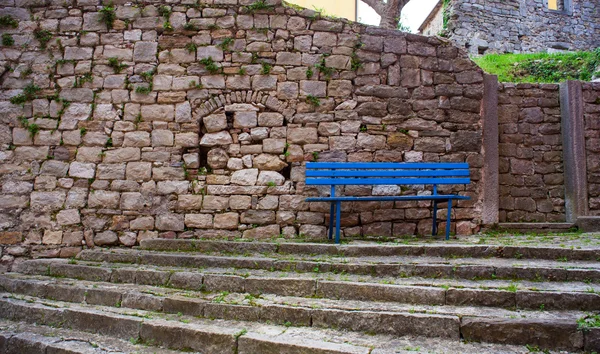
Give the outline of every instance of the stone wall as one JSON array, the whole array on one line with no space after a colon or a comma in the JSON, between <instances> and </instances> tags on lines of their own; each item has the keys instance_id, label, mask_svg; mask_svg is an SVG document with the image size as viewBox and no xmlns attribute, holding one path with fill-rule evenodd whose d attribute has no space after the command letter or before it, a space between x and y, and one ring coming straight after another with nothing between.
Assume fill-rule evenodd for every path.
<instances>
[{"instance_id":1,"label":"stone wall","mask_svg":"<svg viewBox=\"0 0 600 354\"><path fill-rule=\"evenodd\" d=\"M458 47L465 47L472 54L503 53L517 53L542 52L556 50L589 50L600 47L600 0L567 0L566 5L561 12L547 9L547 0L452 0L447 8L450 14L447 29L448 36Z\"/></svg>"},{"instance_id":2,"label":"stone wall","mask_svg":"<svg viewBox=\"0 0 600 354\"><path fill-rule=\"evenodd\" d=\"M600 83L583 84L583 91L585 136L587 171L588 195L588 202L590 215L600 216Z\"/></svg>"},{"instance_id":3,"label":"stone wall","mask_svg":"<svg viewBox=\"0 0 600 354\"><path fill-rule=\"evenodd\" d=\"M499 89L498 106L499 144L500 222L558 222L565 221L564 179L562 159L561 117L558 85L548 84L500 84Z\"/></svg>"},{"instance_id":4,"label":"stone wall","mask_svg":"<svg viewBox=\"0 0 600 354\"><path fill-rule=\"evenodd\" d=\"M482 166L480 110L482 94L482 73L463 52L442 40L374 28L340 20L324 19L311 10L288 8L270 1L229 0L173 1L168 4L143 2L115 5L112 29L102 18L114 11L95 0L3 0L0 14L16 20L14 29L9 20L0 30L6 39L0 51L2 74L0 81L0 244L4 244L3 262L8 262L15 256L73 256L83 247L118 245L131 246L146 238L226 237L230 238L325 237L328 207L318 203L304 203L304 197L324 192L303 186L305 161L465 161L471 163L473 184L442 189L474 197L458 204L454 225L461 234L478 230L480 216L479 181ZM343 219L344 235L391 235L423 233L430 229L430 203L345 203ZM417 189L359 187L345 189L348 195L428 193Z\"/></svg>"}]
</instances>

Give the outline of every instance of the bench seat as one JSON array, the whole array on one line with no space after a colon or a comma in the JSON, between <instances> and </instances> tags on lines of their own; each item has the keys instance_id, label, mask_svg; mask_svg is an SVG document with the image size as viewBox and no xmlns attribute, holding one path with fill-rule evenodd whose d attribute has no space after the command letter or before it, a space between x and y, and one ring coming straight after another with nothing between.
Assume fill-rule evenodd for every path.
<instances>
[{"instance_id":1,"label":"bench seat","mask_svg":"<svg viewBox=\"0 0 600 354\"><path fill-rule=\"evenodd\" d=\"M446 239L449 239L452 205L454 200L469 200L470 196L465 196L453 194L438 194L437 185L470 184L470 172L468 163L385 163L369 162L365 163L353 162L312 162L306 164L306 178L305 182L307 186L330 186L330 196L312 197L305 198L306 202L327 202L331 203L330 210L329 239L332 239L334 222L335 218L335 242L340 243L341 202L399 201L433 201L433 217L432 234L437 235L437 215L438 203L447 202ZM418 195L346 196L336 196L336 186L345 186L347 185L405 185L410 186L421 185L432 185L432 195Z\"/></svg>"}]
</instances>

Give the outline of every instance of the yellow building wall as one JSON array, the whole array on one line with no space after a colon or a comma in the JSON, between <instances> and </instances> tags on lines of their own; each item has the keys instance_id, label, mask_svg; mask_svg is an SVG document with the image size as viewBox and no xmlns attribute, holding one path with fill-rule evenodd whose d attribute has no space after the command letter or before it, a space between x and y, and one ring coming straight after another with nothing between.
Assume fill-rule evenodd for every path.
<instances>
[{"instance_id":1,"label":"yellow building wall","mask_svg":"<svg viewBox=\"0 0 600 354\"><path fill-rule=\"evenodd\" d=\"M290 0L289 2L303 7L308 9L315 10L315 8L319 9L323 9L326 15L334 16L348 19L354 21L356 20L356 0Z\"/></svg>"}]
</instances>

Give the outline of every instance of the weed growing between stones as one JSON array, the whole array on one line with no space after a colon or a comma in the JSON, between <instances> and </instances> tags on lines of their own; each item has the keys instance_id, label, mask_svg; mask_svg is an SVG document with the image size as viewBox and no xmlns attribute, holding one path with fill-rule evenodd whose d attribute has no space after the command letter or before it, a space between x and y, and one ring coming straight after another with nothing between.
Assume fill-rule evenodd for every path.
<instances>
[{"instance_id":1,"label":"weed growing between stones","mask_svg":"<svg viewBox=\"0 0 600 354\"><path fill-rule=\"evenodd\" d=\"M13 46L14 44L14 40L11 34L5 33L3 34L2 35L2 45L5 46Z\"/></svg>"},{"instance_id":2,"label":"weed growing between stones","mask_svg":"<svg viewBox=\"0 0 600 354\"><path fill-rule=\"evenodd\" d=\"M221 68L216 64L212 58L213 57L209 57L200 60L200 63L204 65L208 72L212 74L216 74L220 72Z\"/></svg>"},{"instance_id":3,"label":"weed growing between stones","mask_svg":"<svg viewBox=\"0 0 600 354\"><path fill-rule=\"evenodd\" d=\"M52 38L52 34L51 32L47 30L43 30L39 28L38 28L32 33L34 34L34 38L39 41L42 50L46 49L48 43L51 39Z\"/></svg>"},{"instance_id":4,"label":"weed growing between stones","mask_svg":"<svg viewBox=\"0 0 600 354\"><path fill-rule=\"evenodd\" d=\"M100 21L106 24L108 29L112 29L115 21L116 19L116 15L115 8L112 3L111 1L110 3L99 10L100 16Z\"/></svg>"},{"instance_id":5,"label":"weed growing between stones","mask_svg":"<svg viewBox=\"0 0 600 354\"><path fill-rule=\"evenodd\" d=\"M273 9L273 6L268 4L265 0L259 0L245 7L246 12L253 13L262 10L269 10Z\"/></svg>"},{"instance_id":6,"label":"weed growing between stones","mask_svg":"<svg viewBox=\"0 0 600 354\"><path fill-rule=\"evenodd\" d=\"M262 75L266 75L270 74L272 67L269 63L263 62L261 64L261 73Z\"/></svg>"},{"instance_id":7,"label":"weed growing between stones","mask_svg":"<svg viewBox=\"0 0 600 354\"><path fill-rule=\"evenodd\" d=\"M185 49L190 53L195 53L197 50L197 45L194 43L189 43L185 45Z\"/></svg>"},{"instance_id":8,"label":"weed growing between stones","mask_svg":"<svg viewBox=\"0 0 600 354\"><path fill-rule=\"evenodd\" d=\"M199 30L198 27L193 24L188 22L188 23L185 24L183 28L187 31L197 31Z\"/></svg>"},{"instance_id":9,"label":"weed growing between stones","mask_svg":"<svg viewBox=\"0 0 600 354\"><path fill-rule=\"evenodd\" d=\"M118 74L128 67L128 65L124 64L116 57L112 57L108 59L108 66L112 68L113 68L114 72Z\"/></svg>"},{"instance_id":10,"label":"weed growing between stones","mask_svg":"<svg viewBox=\"0 0 600 354\"><path fill-rule=\"evenodd\" d=\"M0 26L3 27L8 27L17 28L18 26L18 21L11 16L9 15L3 15L5 16L0 16Z\"/></svg>"},{"instance_id":11,"label":"weed growing between stones","mask_svg":"<svg viewBox=\"0 0 600 354\"><path fill-rule=\"evenodd\" d=\"M230 48L229 48L233 43L233 38L229 37L225 38L224 38L222 42L217 45L217 47L221 48L224 51L229 51Z\"/></svg>"},{"instance_id":12,"label":"weed growing between stones","mask_svg":"<svg viewBox=\"0 0 600 354\"><path fill-rule=\"evenodd\" d=\"M41 88L34 84L29 84L23 88L23 92L21 94L14 96L10 98L10 102L13 104L24 105L25 103L37 98L37 93L42 90L41 89Z\"/></svg>"},{"instance_id":13,"label":"weed growing between stones","mask_svg":"<svg viewBox=\"0 0 600 354\"><path fill-rule=\"evenodd\" d=\"M315 107L319 107L321 103L320 102L319 98L316 97L310 94L306 97L307 104L308 103Z\"/></svg>"}]
</instances>

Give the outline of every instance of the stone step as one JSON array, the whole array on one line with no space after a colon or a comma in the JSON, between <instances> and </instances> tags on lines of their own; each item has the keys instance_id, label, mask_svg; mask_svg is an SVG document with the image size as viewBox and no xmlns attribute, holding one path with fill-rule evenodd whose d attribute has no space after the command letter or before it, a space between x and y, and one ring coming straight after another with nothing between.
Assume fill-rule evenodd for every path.
<instances>
[{"instance_id":1,"label":"stone step","mask_svg":"<svg viewBox=\"0 0 600 354\"><path fill-rule=\"evenodd\" d=\"M152 239L141 241L140 248L145 250L162 251L174 251L185 252L243 254L247 253L260 254L303 255L322 255L352 257L420 256L440 257L449 258L488 258L492 257L522 259L538 259L555 260L560 259L597 261L600 257L600 248L583 249L567 248L556 246L534 246L484 245L454 244L450 242L444 243L439 242L435 243L391 244L363 243L344 245L313 243L285 242L280 243L270 242L245 242L169 239Z\"/></svg>"},{"instance_id":2,"label":"stone step","mask_svg":"<svg viewBox=\"0 0 600 354\"><path fill-rule=\"evenodd\" d=\"M501 279L547 281L583 281L594 282L600 280L600 262L580 261L517 260L496 258L492 259L395 256L385 257L345 257L325 256L297 258L274 254L269 256L255 255L234 256L206 255L185 253L127 250L113 251L95 250L83 250L78 256L80 260L115 263L133 263L163 266L170 266L194 268L215 267L230 268L261 269L294 272L329 272L341 274L353 274L404 277L418 276L428 278L483 279Z\"/></svg>"},{"instance_id":3,"label":"stone step","mask_svg":"<svg viewBox=\"0 0 600 354\"><path fill-rule=\"evenodd\" d=\"M99 283L95 284L62 282L58 280L33 280L13 279L10 283L5 277L5 287L15 294L21 291L36 296L74 302L84 302L95 305L118 306L121 311L126 308L156 311L207 318L232 319L277 323L287 325L345 329L360 332L382 333L400 336L417 335L458 340L462 338L472 341L495 342L506 344L532 344L555 348L574 349L583 341L583 335L577 328L576 320L584 316L583 312L511 311L507 310L461 307L411 306L380 303L353 301L342 301L270 296L253 297L248 304L241 304L250 294L205 294L194 292L180 293L167 289L144 286L124 286L116 287L112 284ZM502 332L501 339L491 333ZM528 332L533 327L535 331Z\"/></svg>"},{"instance_id":4,"label":"stone step","mask_svg":"<svg viewBox=\"0 0 600 354\"><path fill-rule=\"evenodd\" d=\"M384 354L397 353L408 354L417 352L436 353L462 353L467 354L498 353L521 354L528 350L523 346L507 345L484 343L469 343L440 338L382 335L371 333L367 334L334 330L321 330L313 328L299 327L290 327L271 325L262 325L255 330L263 334L267 332L272 336L277 333L285 334L289 338L301 338L305 340L322 341L334 344L350 344L355 347L369 349L371 354ZM97 347L93 354L102 353L109 349L111 353L143 353L172 354L181 352L147 345L148 343L136 344L113 337L62 328L55 326L50 327L41 325L35 325L24 322L16 322L0 319L0 333L6 333L12 337L15 332L25 332L18 338L26 338L28 343L32 339L42 339L36 336L67 338L71 340L87 341L93 347ZM304 353L314 353L304 348L285 347L274 345L269 341L253 342L263 345L253 352L239 348L241 353L281 353L297 354ZM213 320L210 324L231 324L244 328L249 328L247 323L236 321L227 321ZM144 320L157 314L145 311L132 312L127 310L129 314ZM175 319L180 322L194 322L198 319L175 315L167 320ZM63 307L61 302L44 300L44 306L58 308ZM24 301L37 305L41 301L31 297L24 297ZM78 353L77 351L63 352L55 352L50 351L42 353L49 354ZM330 349L323 353L341 353ZM71 308L73 304L65 304L64 308ZM19 351L11 354L31 352L25 351ZM245 340L246 333L239 338ZM133 342L141 342L141 340L136 341L129 339ZM34 350L31 353L37 354Z\"/></svg>"},{"instance_id":5,"label":"stone step","mask_svg":"<svg viewBox=\"0 0 600 354\"><path fill-rule=\"evenodd\" d=\"M99 306L79 305L49 300L41 300L29 297L20 299L8 294L2 294L0 301L0 317L11 320L95 333L105 336L177 350L220 354L247 353L309 353L321 354L346 353L367 354L372 349L366 347L325 341L323 331L315 329L304 329L305 337L286 334L286 327L277 327L262 324L258 325L247 322L207 320L188 316L170 315L148 311Z\"/></svg>"},{"instance_id":6,"label":"stone step","mask_svg":"<svg viewBox=\"0 0 600 354\"><path fill-rule=\"evenodd\" d=\"M151 267L143 266L133 267L129 265L105 267L98 263L84 262L73 264L60 260L36 260L23 262L18 268L23 274L42 275L118 283L161 286L185 290L199 290L217 292L226 291L337 299L355 300L386 301L409 304L498 307L505 308L594 311L600 309L600 285L581 283L577 284L551 283L542 290L543 286L539 283L521 284L499 280L493 281L459 281L453 286L447 283L408 279L402 284L392 284L394 278L388 278L383 284L380 278L369 276L352 276L311 273L290 274L283 272L257 271L246 272L215 269L198 271L182 268Z\"/></svg>"},{"instance_id":7,"label":"stone step","mask_svg":"<svg viewBox=\"0 0 600 354\"><path fill-rule=\"evenodd\" d=\"M563 233L569 232L577 229L576 224L572 223L552 223L541 222L537 223L499 223L497 229L510 232L514 232L536 234Z\"/></svg>"},{"instance_id":8,"label":"stone step","mask_svg":"<svg viewBox=\"0 0 600 354\"><path fill-rule=\"evenodd\" d=\"M144 354L177 354L183 352L154 347L150 347L115 338L111 338L84 332L52 327L34 325L22 322L16 322L0 319L0 353L7 354L125 354L133 353Z\"/></svg>"}]
</instances>

